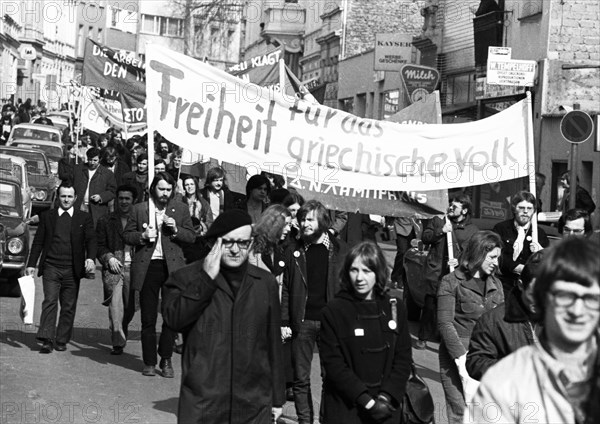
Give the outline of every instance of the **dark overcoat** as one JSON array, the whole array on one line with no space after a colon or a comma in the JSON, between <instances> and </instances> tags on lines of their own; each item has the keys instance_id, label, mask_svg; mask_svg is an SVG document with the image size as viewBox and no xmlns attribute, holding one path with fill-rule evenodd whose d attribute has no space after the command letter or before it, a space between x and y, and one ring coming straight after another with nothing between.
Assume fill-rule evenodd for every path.
<instances>
[{"instance_id":1,"label":"dark overcoat","mask_svg":"<svg viewBox=\"0 0 600 424\"><path fill-rule=\"evenodd\" d=\"M243 281L235 296L224 277L219 273L214 281L203 269L203 261L197 261L172 273L166 284L168 294L163 306L163 318L169 327L184 334L185 344L182 362L182 379L179 402L178 423L216 424L271 423L271 406L282 406L285 401L284 396L285 388L282 352L280 311L278 286L274 278L269 272L249 264Z\"/></svg>"},{"instance_id":2,"label":"dark overcoat","mask_svg":"<svg viewBox=\"0 0 600 424\"><path fill-rule=\"evenodd\" d=\"M375 399L381 391L390 396L397 409L396 413L384 423L400 423L399 405L403 398L412 360L411 342L405 310L401 301L397 301L397 324L394 330L390 324L392 317L391 307L388 296L368 301L358 299L346 291L341 291L323 310L319 347L320 356L325 372L325 379L323 385L323 423L373 423L363 407L358 401L359 397L365 398L364 393Z\"/></svg>"}]
</instances>

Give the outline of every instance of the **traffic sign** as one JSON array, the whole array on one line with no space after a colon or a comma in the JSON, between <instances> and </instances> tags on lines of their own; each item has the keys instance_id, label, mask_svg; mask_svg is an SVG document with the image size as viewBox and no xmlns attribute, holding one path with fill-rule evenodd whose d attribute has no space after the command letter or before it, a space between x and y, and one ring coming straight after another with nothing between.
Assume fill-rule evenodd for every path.
<instances>
[{"instance_id":1,"label":"traffic sign","mask_svg":"<svg viewBox=\"0 0 600 424\"><path fill-rule=\"evenodd\" d=\"M594 128L593 120L588 113L579 110L575 110L567 113L562 119L560 125L560 131L564 138L571 143L579 144L584 142L592 135Z\"/></svg>"}]
</instances>

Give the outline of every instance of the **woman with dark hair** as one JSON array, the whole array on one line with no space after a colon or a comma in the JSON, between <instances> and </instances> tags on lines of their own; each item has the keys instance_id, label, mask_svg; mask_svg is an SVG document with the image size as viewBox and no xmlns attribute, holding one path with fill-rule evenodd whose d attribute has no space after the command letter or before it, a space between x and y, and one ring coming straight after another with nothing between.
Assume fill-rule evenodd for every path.
<instances>
[{"instance_id":1,"label":"woman with dark hair","mask_svg":"<svg viewBox=\"0 0 600 424\"><path fill-rule=\"evenodd\" d=\"M258 174L251 177L246 184L246 209L252 219L253 224L254 223L258 222L262 213L267 206L269 195L271 190L271 186L268 178L263 175Z\"/></svg>"},{"instance_id":2,"label":"woman with dark hair","mask_svg":"<svg viewBox=\"0 0 600 424\"><path fill-rule=\"evenodd\" d=\"M148 158L147 154L143 153L136 157L137 166L135 171L127 172L123 177L123 184L134 186L137 190L137 196L133 203L140 203L148 200Z\"/></svg>"},{"instance_id":3,"label":"woman with dark hair","mask_svg":"<svg viewBox=\"0 0 600 424\"><path fill-rule=\"evenodd\" d=\"M304 205L305 201L303 197L295 191L290 191L290 192L283 201L282 204L290 211L292 219L291 226L290 236L289 237L294 239L297 238L300 230L299 224L296 216L299 209Z\"/></svg>"},{"instance_id":4,"label":"woman with dark hair","mask_svg":"<svg viewBox=\"0 0 600 424\"><path fill-rule=\"evenodd\" d=\"M205 234L208 229L213 222L212 213L210 210L210 206L206 200L202 197L197 177L189 175L183 179L184 194L182 197L182 201L188 205L194 228L197 238Z\"/></svg>"},{"instance_id":5,"label":"woman with dark hair","mask_svg":"<svg viewBox=\"0 0 600 424\"><path fill-rule=\"evenodd\" d=\"M235 209L242 209L242 199L237 196L228 189L225 172L223 168L217 166L210 169L207 173L204 187L201 191L202 197L209 203L212 214L213 220L217 218L219 214L226 210Z\"/></svg>"},{"instance_id":6,"label":"woman with dark hair","mask_svg":"<svg viewBox=\"0 0 600 424\"><path fill-rule=\"evenodd\" d=\"M249 262L273 273L280 285L280 297L281 295L282 273L284 268L283 257L283 248L282 243L286 238L291 226L291 214L283 205L270 205L263 213L253 228L254 242L249 257Z\"/></svg>"},{"instance_id":7,"label":"woman with dark hair","mask_svg":"<svg viewBox=\"0 0 600 424\"><path fill-rule=\"evenodd\" d=\"M325 373L323 385L323 423L400 423L400 404L404 395L412 361L411 343L405 311L402 302L388 295L385 288L388 277L388 268L382 251L374 242L366 241L358 244L347 254L340 274L342 290L322 311L319 350Z\"/></svg>"},{"instance_id":8,"label":"woman with dark hair","mask_svg":"<svg viewBox=\"0 0 600 424\"><path fill-rule=\"evenodd\" d=\"M470 339L474 326L483 313L496 307L504 302L504 294L501 281L495 275L498 269L498 262L503 245L499 235L490 231L478 231L468 241L460 257L458 269L443 277L438 290L438 325L441 337L439 352L440 374L446 400L449 424L462 423L465 406L465 393L472 395L474 381L470 378L466 370L466 357Z\"/></svg>"}]
</instances>

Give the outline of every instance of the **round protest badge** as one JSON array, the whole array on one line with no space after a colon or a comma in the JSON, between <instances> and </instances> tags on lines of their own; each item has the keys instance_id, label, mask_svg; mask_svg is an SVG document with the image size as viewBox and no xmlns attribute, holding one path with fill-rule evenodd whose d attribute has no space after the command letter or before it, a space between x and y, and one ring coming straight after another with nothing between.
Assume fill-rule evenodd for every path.
<instances>
[{"instance_id":1,"label":"round protest badge","mask_svg":"<svg viewBox=\"0 0 600 424\"><path fill-rule=\"evenodd\" d=\"M284 267L285 266L285 262L283 261L279 261L278 264L280 267Z\"/></svg>"},{"instance_id":2,"label":"round protest badge","mask_svg":"<svg viewBox=\"0 0 600 424\"><path fill-rule=\"evenodd\" d=\"M393 330L395 330L397 326L396 322L394 320L390 320L388 323L389 328Z\"/></svg>"}]
</instances>

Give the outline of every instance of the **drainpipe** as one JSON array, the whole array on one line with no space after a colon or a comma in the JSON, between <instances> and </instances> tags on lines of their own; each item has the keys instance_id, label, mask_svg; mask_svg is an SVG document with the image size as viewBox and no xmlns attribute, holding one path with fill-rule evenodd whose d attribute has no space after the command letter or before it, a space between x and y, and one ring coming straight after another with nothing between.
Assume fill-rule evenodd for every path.
<instances>
[{"instance_id":1,"label":"drainpipe","mask_svg":"<svg viewBox=\"0 0 600 424\"><path fill-rule=\"evenodd\" d=\"M346 51L346 34L347 20L347 16L348 0L342 0L342 28L341 45L340 60L341 60L345 59Z\"/></svg>"}]
</instances>

